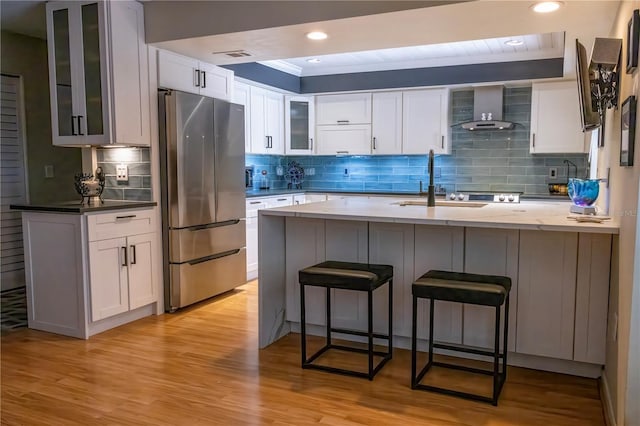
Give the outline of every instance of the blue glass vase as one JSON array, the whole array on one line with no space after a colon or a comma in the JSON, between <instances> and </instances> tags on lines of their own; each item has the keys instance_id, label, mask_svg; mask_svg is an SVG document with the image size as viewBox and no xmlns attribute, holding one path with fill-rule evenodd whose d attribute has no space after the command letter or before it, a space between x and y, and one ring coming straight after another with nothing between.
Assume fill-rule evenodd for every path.
<instances>
[{"instance_id":1,"label":"blue glass vase","mask_svg":"<svg viewBox=\"0 0 640 426\"><path fill-rule=\"evenodd\" d=\"M586 179L570 178L568 181L568 195L576 206L591 206L596 200L599 194L599 185L600 179Z\"/></svg>"}]
</instances>

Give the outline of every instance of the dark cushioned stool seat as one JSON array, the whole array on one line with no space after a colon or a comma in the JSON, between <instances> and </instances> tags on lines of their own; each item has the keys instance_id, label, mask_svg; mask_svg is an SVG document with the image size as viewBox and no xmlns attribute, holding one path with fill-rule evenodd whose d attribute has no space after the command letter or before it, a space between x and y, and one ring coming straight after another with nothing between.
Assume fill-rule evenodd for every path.
<instances>
[{"instance_id":1,"label":"dark cushioned stool seat","mask_svg":"<svg viewBox=\"0 0 640 426\"><path fill-rule=\"evenodd\" d=\"M392 346L393 292L392 288L393 266L333 261L327 261L303 269L299 271L301 318L300 324L301 332L301 348L302 368L312 368L337 373L372 379L387 361L392 358ZM337 289L367 292L368 298L367 331L353 330L331 327L331 300L330 289ZM305 286L325 287L326 291L326 344L314 354L307 358L306 350ZM368 372L361 372L312 363L329 349L333 349L368 354ZM388 327L387 334L373 333L373 291L386 283L388 287ZM367 337L368 345L367 349L353 347L342 345L332 344L332 332ZM374 351L373 338L388 340L388 352ZM375 368L373 364L374 356L383 357Z\"/></svg>"},{"instance_id":2,"label":"dark cushioned stool seat","mask_svg":"<svg viewBox=\"0 0 640 426\"><path fill-rule=\"evenodd\" d=\"M498 399L506 378L508 321L509 311L509 295L511 287L511 279L507 277L435 270L431 270L424 274L413 283L412 288L413 302L412 325L412 351L411 388L437 392L490 403L497 405ZM494 349L491 351L457 345L434 342L433 337L435 300L490 306L495 308ZM432 366L445 367L475 373L493 376L493 392L491 397L483 396L419 383ZM417 374L417 298L425 298L430 300L428 361L425 367ZM435 348L493 357L493 370L485 370L458 365L433 360L433 348ZM499 352L500 336L500 307L505 304L505 312L503 346L503 353ZM499 363L502 358L502 372Z\"/></svg>"},{"instance_id":3,"label":"dark cushioned stool seat","mask_svg":"<svg viewBox=\"0 0 640 426\"><path fill-rule=\"evenodd\" d=\"M506 296L511 291L511 281L509 277L431 270L423 275L415 281L412 287L412 291L417 297L426 298L433 298L439 300L491 306L499 306L503 304Z\"/></svg>"}]
</instances>

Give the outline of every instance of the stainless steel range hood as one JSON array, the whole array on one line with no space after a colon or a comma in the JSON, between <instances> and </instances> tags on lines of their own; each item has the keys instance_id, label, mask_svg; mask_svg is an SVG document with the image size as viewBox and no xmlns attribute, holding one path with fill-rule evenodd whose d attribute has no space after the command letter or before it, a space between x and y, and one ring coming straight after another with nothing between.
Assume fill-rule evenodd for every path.
<instances>
[{"instance_id":1,"label":"stainless steel range hood","mask_svg":"<svg viewBox=\"0 0 640 426\"><path fill-rule=\"evenodd\" d=\"M474 88L474 117L472 121L466 122L460 124L462 128L470 131L481 130L506 130L513 129L516 124L503 120L503 86L483 86Z\"/></svg>"}]
</instances>

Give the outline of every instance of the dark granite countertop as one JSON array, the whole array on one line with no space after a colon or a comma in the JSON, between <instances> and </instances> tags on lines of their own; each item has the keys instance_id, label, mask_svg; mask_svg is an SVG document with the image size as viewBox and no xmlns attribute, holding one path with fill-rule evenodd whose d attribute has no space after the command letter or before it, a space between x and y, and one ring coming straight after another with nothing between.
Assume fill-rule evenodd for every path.
<instances>
[{"instance_id":1,"label":"dark granite countertop","mask_svg":"<svg viewBox=\"0 0 640 426\"><path fill-rule=\"evenodd\" d=\"M45 212L58 213L68 213L79 214L103 211L129 209L135 208L152 207L158 204L152 201L128 201L106 200L101 204L96 203L86 204L80 204L77 200L71 201L35 204L14 204L10 205L10 209L16 210Z\"/></svg>"}]
</instances>

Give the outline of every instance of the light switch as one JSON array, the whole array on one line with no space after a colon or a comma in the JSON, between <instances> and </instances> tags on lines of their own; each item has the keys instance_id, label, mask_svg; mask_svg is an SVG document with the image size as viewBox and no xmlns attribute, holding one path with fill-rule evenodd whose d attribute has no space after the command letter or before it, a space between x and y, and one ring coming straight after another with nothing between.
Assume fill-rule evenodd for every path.
<instances>
[{"instance_id":1,"label":"light switch","mask_svg":"<svg viewBox=\"0 0 640 426\"><path fill-rule=\"evenodd\" d=\"M54 166L52 165L45 165L44 168L44 177L47 178L53 178L54 176Z\"/></svg>"},{"instance_id":2,"label":"light switch","mask_svg":"<svg viewBox=\"0 0 640 426\"><path fill-rule=\"evenodd\" d=\"M128 182L128 169L127 165L123 164L118 164L116 167L116 181L121 182Z\"/></svg>"}]
</instances>

